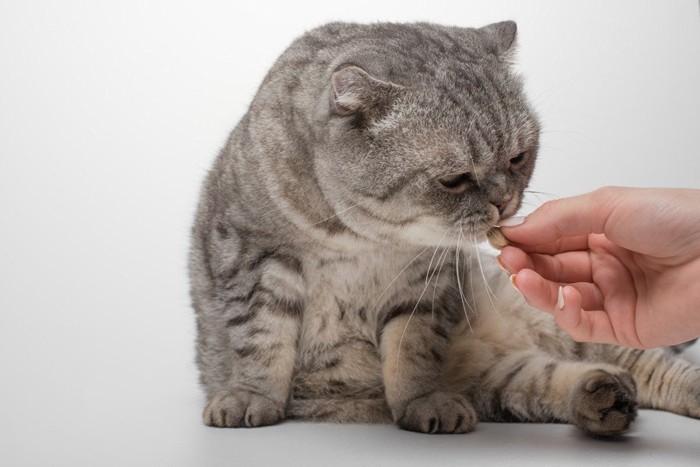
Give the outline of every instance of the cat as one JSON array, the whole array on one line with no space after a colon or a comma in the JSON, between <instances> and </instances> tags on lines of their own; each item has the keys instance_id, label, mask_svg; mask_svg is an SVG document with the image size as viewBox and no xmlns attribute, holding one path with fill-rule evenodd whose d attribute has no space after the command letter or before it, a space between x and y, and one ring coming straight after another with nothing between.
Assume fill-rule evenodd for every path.
<instances>
[{"instance_id":1,"label":"cat","mask_svg":"<svg viewBox=\"0 0 700 467\"><path fill-rule=\"evenodd\" d=\"M197 320L197 361L207 398L203 423L218 427L252 427L273 424L286 418L343 422L392 422L404 429L429 433L464 433L473 429L478 420L568 422L596 435L618 435L634 420L638 404L700 418L700 370L667 349L644 351L573 342L556 327L549 315L531 309L509 284L508 277L487 254L482 259L479 244L487 230L518 211L532 174L538 151L540 124L524 93L522 79L511 69L517 25L507 20L480 28L450 27L426 23L328 24L302 35L276 61L206 177L194 223L189 262L192 300Z\"/></svg>"}]
</instances>

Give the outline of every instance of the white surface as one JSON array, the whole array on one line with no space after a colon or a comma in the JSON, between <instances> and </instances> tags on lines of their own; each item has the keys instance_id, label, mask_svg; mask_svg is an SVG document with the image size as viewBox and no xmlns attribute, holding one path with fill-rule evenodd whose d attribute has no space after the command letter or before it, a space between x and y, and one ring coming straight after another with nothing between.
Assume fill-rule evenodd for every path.
<instances>
[{"instance_id":1,"label":"white surface","mask_svg":"<svg viewBox=\"0 0 700 467\"><path fill-rule=\"evenodd\" d=\"M189 306L185 265L188 232L201 179L226 135L244 111L269 65L298 33L329 20L424 20L472 26L509 18L519 22L520 68L527 76L527 88L544 122L541 158L531 189L562 196L586 191L605 184L700 187L700 23L697 1L535 2L432 2L252 2L241 7L240 2L37 2L3 1L0 6L0 376L0 465L119 466L268 465L275 461L290 465L505 465L586 463L600 465L696 465L700 454L700 421L644 410L629 437L617 443L587 439L570 426L481 424L475 433L463 436L423 436L386 426L334 426L293 423L257 430L216 430L200 425L202 402L193 362L194 321Z\"/></svg>"}]
</instances>

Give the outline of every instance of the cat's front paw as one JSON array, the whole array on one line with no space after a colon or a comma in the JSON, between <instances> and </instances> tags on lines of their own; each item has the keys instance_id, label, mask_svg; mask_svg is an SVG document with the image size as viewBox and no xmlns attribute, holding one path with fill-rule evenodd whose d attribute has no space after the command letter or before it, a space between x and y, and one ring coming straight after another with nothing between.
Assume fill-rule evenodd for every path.
<instances>
[{"instance_id":1,"label":"cat's front paw","mask_svg":"<svg viewBox=\"0 0 700 467\"><path fill-rule=\"evenodd\" d=\"M284 407L257 393L246 390L235 390L230 392L221 392L212 397L204 410L203 419L205 425L219 427L255 427L275 424L284 418Z\"/></svg>"},{"instance_id":2,"label":"cat's front paw","mask_svg":"<svg viewBox=\"0 0 700 467\"><path fill-rule=\"evenodd\" d=\"M459 394L440 391L436 391L416 399L408 403L403 416L396 422L400 427L407 430L428 433L465 433L472 430L478 421L475 410L466 398Z\"/></svg>"},{"instance_id":3,"label":"cat's front paw","mask_svg":"<svg viewBox=\"0 0 700 467\"><path fill-rule=\"evenodd\" d=\"M686 410L678 412L684 415L695 418L700 419L700 368L696 366L694 370L695 374L695 377L689 385L690 392L682 398L687 401L685 409Z\"/></svg>"},{"instance_id":4,"label":"cat's front paw","mask_svg":"<svg viewBox=\"0 0 700 467\"><path fill-rule=\"evenodd\" d=\"M629 373L613 374L602 369L589 371L574 391L571 398L573 422L582 429L596 435L607 436L614 436L623 433L635 418L637 413L636 390L636 384Z\"/></svg>"}]
</instances>

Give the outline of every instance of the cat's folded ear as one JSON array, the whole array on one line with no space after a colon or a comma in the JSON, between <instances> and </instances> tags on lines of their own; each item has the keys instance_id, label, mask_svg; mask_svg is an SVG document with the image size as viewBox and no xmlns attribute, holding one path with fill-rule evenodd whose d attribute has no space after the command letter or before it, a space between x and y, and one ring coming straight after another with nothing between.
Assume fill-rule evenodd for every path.
<instances>
[{"instance_id":1,"label":"cat's folded ear","mask_svg":"<svg viewBox=\"0 0 700 467\"><path fill-rule=\"evenodd\" d=\"M479 29L486 40L487 46L491 52L500 57L507 57L514 52L517 32L517 24L513 21L504 21L490 24Z\"/></svg>"},{"instance_id":2,"label":"cat's folded ear","mask_svg":"<svg viewBox=\"0 0 700 467\"><path fill-rule=\"evenodd\" d=\"M349 65L335 71L331 77L331 98L332 109L335 114L343 116L361 113L377 116L386 108L400 90L401 86L374 78L361 68L353 65Z\"/></svg>"}]
</instances>

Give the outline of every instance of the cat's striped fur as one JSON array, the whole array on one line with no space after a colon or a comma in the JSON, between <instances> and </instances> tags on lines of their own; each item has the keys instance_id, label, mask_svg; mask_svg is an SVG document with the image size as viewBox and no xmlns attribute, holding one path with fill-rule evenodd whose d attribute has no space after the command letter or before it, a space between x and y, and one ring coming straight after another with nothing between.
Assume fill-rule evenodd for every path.
<instances>
[{"instance_id":1,"label":"cat's striped fur","mask_svg":"<svg viewBox=\"0 0 700 467\"><path fill-rule=\"evenodd\" d=\"M506 21L479 29L452 28L428 24L330 24L303 35L281 56L263 82L247 114L236 127L207 177L193 230L190 263L191 288L198 328L198 363L208 399L203 420L213 426L248 427L272 424L286 417L338 421L395 422L406 429L428 432L467 432L478 420L567 421L599 435L623 431L634 417L637 403L699 417L700 370L666 351L639 351L574 343L559 331L548 316L529 309L491 259L477 257L476 243L487 229L517 210L532 172L538 147L539 125L509 64L516 24Z\"/></svg>"}]
</instances>

